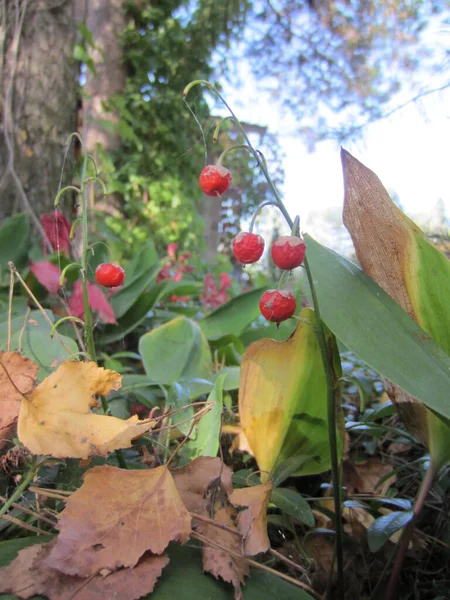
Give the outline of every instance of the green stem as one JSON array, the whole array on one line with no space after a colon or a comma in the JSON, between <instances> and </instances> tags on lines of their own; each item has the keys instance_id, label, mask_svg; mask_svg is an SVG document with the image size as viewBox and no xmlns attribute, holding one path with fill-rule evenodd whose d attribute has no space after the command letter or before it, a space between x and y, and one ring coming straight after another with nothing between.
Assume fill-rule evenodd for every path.
<instances>
[{"instance_id":1,"label":"green stem","mask_svg":"<svg viewBox=\"0 0 450 600\"><path fill-rule=\"evenodd\" d=\"M344 600L343 557L343 548L342 544L343 538L339 468L339 459L337 445L335 384L333 376L333 369L327 345L325 333L320 314L319 304L312 275L307 258L305 258L304 265L311 291L313 305L318 321L317 333L319 345L327 383L327 398L328 432L330 447L332 479L333 483L336 536L336 550L338 581L338 599ZM188 85L183 92L184 97L194 85L205 84L222 102L233 118L247 145L251 150L277 202L278 207L292 231L294 223L289 214L277 189L270 176L263 156L254 149L245 130L233 111L224 98L211 83L201 81L196 81Z\"/></svg>"},{"instance_id":2,"label":"green stem","mask_svg":"<svg viewBox=\"0 0 450 600\"><path fill-rule=\"evenodd\" d=\"M232 152L240 149L244 149L248 151L250 154L254 155L254 150L246 144L237 144L228 148L222 152L217 162L217 165L222 165L225 158L228 154Z\"/></svg>"},{"instance_id":3,"label":"green stem","mask_svg":"<svg viewBox=\"0 0 450 600\"><path fill-rule=\"evenodd\" d=\"M274 201L265 201L260 204L256 209L253 215L250 223L249 232L252 233L255 225L256 219L259 215L263 208L267 206L274 206L278 207L278 203Z\"/></svg>"},{"instance_id":4,"label":"green stem","mask_svg":"<svg viewBox=\"0 0 450 600\"><path fill-rule=\"evenodd\" d=\"M84 326L87 345L87 349L92 361L96 361L96 354L93 336L92 319L89 301L87 282L88 239L88 217L87 212L86 189L85 183L88 159L88 156L85 152L83 163L81 178L81 191L80 191L82 211L82 224L83 228L82 243L81 266L81 271L85 320Z\"/></svg>"},{"instance_id":5,"label":"green stem","mask_svg":"<svg viewBox=\"0 0 450 600\"><path fill-rule=\"evenodd\" d=\"M50 336L52 339L56 330L59 326L62 323L66 321L78 322L84 326L84 322L79 318L71 315L67 315L69 316L63 317L56 322L53 326L50 333Z\"/></svg>"},{"instance_id":6,"label":"green stem","mask_svg":"<svg viewBox=\"0 0 450 600\"><path fill-rule=\"evenodd\" d=\"M9 509L22 494L34 478L36 474L38 468L35 464L31 469L27 475L23 480L16 490L12 495L6 502L0 510L0 519L6 514Z\"/></svg>"}]
</instances>

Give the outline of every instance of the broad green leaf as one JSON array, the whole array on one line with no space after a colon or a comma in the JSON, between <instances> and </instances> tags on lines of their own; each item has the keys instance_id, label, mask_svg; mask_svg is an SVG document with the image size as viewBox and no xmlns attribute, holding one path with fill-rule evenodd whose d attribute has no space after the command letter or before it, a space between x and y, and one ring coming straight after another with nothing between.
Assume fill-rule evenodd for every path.
<instances>
[{"instance_id":1,"label":"broad green leaf","mask_svg":"<svg viewBox=\"0 0 450 600\"><path fill-rule=\"evenodd\" d=\"M378 283L434 340L450 356L450 310L448 300L450 293L450 260L438 250L414 222L410 220L392 200L380 180L375 174L347 152L342 150L345 189L344 222L352 237L358 259L364 271ZM449 425L422 405L411 395L391 384L388 388L388 393L397 405L399 413L405 424L429 449L434 468L438 470L450 462L450 449L448 443Z\"/></svg>"},{"instance_id":2,"label":"broad green leaf","mask_svg":"<svg viewBox=\"0 0 450 600\"><path fill-rule=\"evenodd\" d=\"M354 264L325 247L306 234L305 238L308 249L308 258L313 275L323 320L339 339L362 360L382 375L443 416L450 418L450 406L448 399L450 384L450 357L379 286Z\"/></svg>"},{"instance_id":3,"label":"broad green leaf","mask_svg":"<svg viewBox=\"0 0 450 600\"><path fill-rule=\"evenodd\" d=\"M242 429L254 454L260 470L271 473L277 464L292 456L309 456L308 460L301 460L295 475L319 473L330 469L330 457L328 435L327 396L327 384L319 345L316 333L316 322L314 310L306 308L301 312L299 325L293 335L285 342L264 339L254 343L247 349L241 364L241 376L239 394L239 412ZM340 377L340 367L335 340L331 334L327 333L329 347L333 349L336 377ZM340 452L342 449L342 436L338 435Z\"/></svg>"},{"instance_id":4,"label":"broad green leaf","mask_svg":"<svg viewBox=\"0 0 450 600\"><path fill-rule=\"evenodd\" d=\"M239 336L245 329L248 325L260 316L259 301L262 294L267 288L259 288L234 298L200 321L199 324L205 336L209 339L215 339L220 338L226 335L234 335Z\"/></svg>"},{"instance_id":5,"label":"broad green leaf","mask_svg":"<svg viewBox=\"0 0 450 600\"><path fill-rule=\"evenodd\" d=\"M294 455L279 463L274 471L273 476L273 482L274 488L277 487L287 479L295 474L303 467L305 463L310 461L313 457L306 455Z\"/></svg>"},{"instance_id":6,"label":"broad green leaf","mask_svg":"<svg viewBox=\"0 0 450 600\"><path fill-rule=\"evenodd\" d=\"M169 564L163 571L160 579L153 593L144 598L151 600L210 600L233 600L235 596L231 585L202 572L202 557L201 548L197 548L187 545L183 546L171 544L168 553L171 560ZM253 569L250 578L246 581L243 591L244 600L272 600L277 597L286 600L311 600L311 596L306 592L298 587L294 586L274 575L258 569Z\"/></svg>"},{"instance_id":7,"label":"broad green leaf","mask_svg":"<svg viewBox=\"0 0 450 600\"><path fill-rule=\"evenodd\" d=\"M210 346L216 362L220 364L234 365L235 366L240 364L242 356L245 350L243 343L236 335L227 335L217 339L210 340Z\"/></svg>"},{"instance_id":8,"label":"broad green leaf","mask_svg":"<svg viewBox=\"0 0 450 600\"><path fill-rule=\"evenodd\" d=\"M21 296L14 296L12 304L12 317L19 316L25 314L28 304L28 298ZM0 295L0 322L8 320L9 303L8 294L6 293Z\"/></svg>"},{"instance_id":9,"label":"broad green leaf","mask_svg":"<svg viewBox=\"0 0 450 600\"><path fill-rule=\"evenodd\" d=\"M147 271L158 261L158 257L154 245L152 241L150 241L130 260L125 269L126 275L126 279L133 280Z\"/></svg>"},{"instance_id":10,"label":"broad green leaf","mask_svg":"<svg viewBox=\"0 0 450 600\"><path fill-rule=\"evenodd\" d=\"M149 332L140 338L139 345L139 351L141 355L146 373L153 380L162 384L174 384L182 379L191 377L208 378L211 372L212 359L207 340L197 324L191 320L184 317L179 317Z\"/></svg>"},{"instance_id":11,"label":"broad green leaf","mask_svg":"<svg viewBox=\"0 0 450 600\"><path fill-rule=\"evenodd\" d=\"M28 251L30 244L30 224L28 215L25 213L19 213L7 219L0 227L0 279L4 279L9 272L8 262L12 261L18 269L25 265Z\"/></svg>"},{"instance_id":12,"label":"broad green leaf","mask_svg":"<svg viewBox=\"0 0 450 600\"><path fill-rule=\"evenodd\" d=\"M247 329L239 336L245 347L256 341L267 338L273 339L279 341L285 341L294 332L296 324L293 320L288 320L279 324L279 328L275 323L269 324L264 324L260 326L253 326Z\"/></svg>"},{"instance_id":13,"label":"broad green leaf","mask_svg":"<svg viewBox=\"0 0 450 600\"><path fill-rule=\"evenodd\" d=\"M126 281L124 286L117 292L113 295L110 301L117 319L119 319L138 301L140 296L155 280L159 271L159 266L157 265L149 268L130 281Z\"/></svg>"},{"instance_id":14,"label":"broad green leaf","mask_svg":"<svg viewBox=\"0 0 450 600\"><path fill-rule=\"evenodd\" d=\"M78 348L75 341L63 335L50 337L51 327L41 312L37 310L12 319L11 351L20 350L24 356L29 358L39 365L38 380L40 381L53 372L57 364L67 360L69 356L78 352ZM7 321L2 321L0 325L0 349L5 350L7 341ZM50 311L45 311L52 322L54 318Z\"/></svg>"},{"instance_id":15,"label":"broad green leaf","mask_svg":"<svg viewBox=\"0 0 450 600\"><path fill-rule=\"evenodd\" d=\"M201 417L197 427L197 433L196 438L187 443L192 453L191 458L193 459L199 456L205 456L216 457L219 449L220 433L222 420L223 398L223 389L224 381L228 375L220 374L216 381L213 389L207 398L207 402L213 403L211 410L202 417Z\"/></svg>"},{"instance_id":16,"label":"broad green leaf","mask_svg":"<svg viewBox=\"0 0 450 600\"><path fill-rule=\"evenodd\" d=\"M294 490L286 488L276 488L272 490L271 498L271 502L279 508L285 513L295 518L309 527L313 527L315 523L315 519L309 504L302 495Z\"/></svg>"},{"instance_id":17,"label":"broad green leaf","mask_svg":"<svg viewBox=\"0 0 450 600\"><path fill-rule=\"evenodd\" d=\"M375 520L369 527L367 531L369 549L373 552L375 552L379 550L391 536L404 527L413 518L413 511L399 512L401 511L396 511L386 515L385 515Z\"/></svg>"}]
</instances>

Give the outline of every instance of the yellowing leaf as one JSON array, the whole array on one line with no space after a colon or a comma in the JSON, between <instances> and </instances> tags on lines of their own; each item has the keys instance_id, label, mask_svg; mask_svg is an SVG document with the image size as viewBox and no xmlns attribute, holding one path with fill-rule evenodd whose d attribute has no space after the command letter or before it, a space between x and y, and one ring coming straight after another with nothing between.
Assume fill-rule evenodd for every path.
<instances>
[{"instance_id":1,"label":"yellowing leaf","mask_svg":"<svg viewBox=\"0 0 450 600\"><path fill-rule=\"evenodd\" d=\"M393 202L380 180L375 174L343 149L342 154L345 189L344 222L352 237L358 259L364 271L382 287L441 347L446 353L450 355L450 310L448 300L450 296L450 261L428 239L418 226L405 215ZM388 391L408 429L428 447L435 468L439 469L450 462L450 448L448 444L449 426L445 421L427 409L413 397L396 386L390 385Z\"/></svg>"},{"instance_id":2,"label":"yellowing leaf","mask_svg":"<svg viewBox=\"0 0 450 600\"><path fill-rule=\"evenodd\" d=\"M125 421L108 415L91 414L90 409L98 405L94 395L107 395L111 390L121 388L121 376L115 372L98 367L95 362L74 362L66 361L53 373L42 382L27 398L22 400L18 424L18 435L21 442L34 454L43 454L58 457L86 458L91 455L105 455L116 449L130 446L133 439L141 435L152 428L155 422L148 420L139 422L137 415Z\"/></svg>"},{"instance_id":3,"label":"yellowing leaf","mask_svg":"<svg viewBox=\"0 0 450 600\"><path fill-rule=\"evenodd\" d=\"M314 310L307 308L301 312L299 326L287 341L279 342L269 339L259 340L249 346L242 360L239 396L239 415L242 429L263 474L263 481L279 462L292 456L301 455L306 457L296 474L320 473L330 468L327 411L327 386L321 354L315 330L316 323ZM335 375L338 380L340 368L334 338L329 334L328 345L333 352ZM338 435L340 449L342 449L342 436Z\"/></svg>"},{"instance_id":4,"label":"yellowing leaf","mask_svg":"<svg viewBox=\"0 0 450 600\"><path fill-rule=\"evenodd\" d=\"M61 516L59 527L60 532L49 555L42 563L42 567L56 569L66 574L87 577L98 573L103 569L115 570L119 567L134 567L145 552L150 551L154 554L161 554L172 540L178 540L182 543L186 542L191 532L191 518L181 499L167 466L146 470L125 470L107 466L93 468L86 473L84 483L78 491L71 495Z\"/></svg>"},{"instance_id":5,"label":"yellowing leaf","mask_svg":"<svg viewBox=\"0 0 450 600\"><path fill-rule=\"evenodd\" d=\"M19 414L22 397L22 394L28 394L33 390L35 383L39 366L29 359L24 357L18 352L0 352L0 448L6 445L14 434L15 428Z\"/></svg>"}]
</instances>

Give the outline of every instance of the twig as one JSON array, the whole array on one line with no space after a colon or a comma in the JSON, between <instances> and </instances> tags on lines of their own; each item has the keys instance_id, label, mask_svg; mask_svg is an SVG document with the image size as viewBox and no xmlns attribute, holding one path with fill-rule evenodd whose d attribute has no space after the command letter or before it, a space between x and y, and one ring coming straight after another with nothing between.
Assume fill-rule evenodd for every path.
<instances>
[{"instance_id":1,"label":"twig","mask_svg":"<svg viewBox=\"0 0 450 600\"><path fill-rule=\"evenodd\" d=\"M427 496L431 488L436 473L432 463L429 468L421 485L413 510L413 516L404 529L401 538L398 551L385 594L384 600L393 600L397 598L396 593L397 584L409 544L416 524L423 508Z\"/></svg>"},{"instance_id":2,"label":"twig","mask_svg":"<svg viewBox=\"0 0 450 600\"><path fill-rule=\"evenodd\" d=\"M56 522L40 514L17 503L13 503L11 506L19 510L28 515L32 516L38 520L40 520L54 527L56 526ZM0 502L6 503L7 499L0 495Z\"/></svg>"},{"instance_id":3,"label":"twig","mask_svg":"<svg viewBox=\"0 0 450 600\"><path fill-rule=\"evenodd\" d=\"M197 532L192 532L191 536L196 539L197 539L205 544L209 545L218 549L224 551L237 558L244 561L251 566L265 571L277 576L287 581L292 584L305 590L314 598L319 599L320 597L311 587L304 583L263 564L248 558L232 550L222 546L216 542Z\"/></svg>"},{"instance_id":4,"label":"twig","mask_svg":"<svg viewBox=\"0 0 450 600\"><path fill-rule=\"evenodd\" d=\"M14 264L10 261L8 264L10 268L14 273L21 283L44 317L51 328L54 326L50 318L31 290L18 272ZM56 336L64 349L71 355L72 351L65 345L59 333L56 331Z\"/></svg>"},{"instance_id":5,"label":"twig","mask_svg":"<svg viewBox=\"0 0 450 600\"><path fill-rule=\"evenodd\" d=\"M284 562L288 565L298 570L303 573L306 577L309 577L308 571L305 568L286 557L282 554L271 548L270 547L269 551L273 556L280 560Z\"/></svg>"},{"instance_id":6,"label":"twig","mask_svg":"<svg viewBox=\"0 0 450 600\"><path fill-rule=\"evenodd\" d=\"M14 388L21 397L28 402L28 398L27 397L17 386L11 377L9 373L2 360L0 360L0 365L4 371L9 381Z\"/></svg>"},{"instance_id":7,"label":"twig","mask_svg":"<svg viewBox=\"0 0 450 600\"><path fill-rule=\"evenodd\" d=\"M2 519L10 522L16 525L33 532L35 533L42 534L46 534L49 533L37 527L33 526L18 519L9 515L2 515Z\"/></svg>"},{"instance_id":8,"label":"twig","mask_svg":"<svg viewBox=\"0 0 450 600\"><path fill-rule=\"evenodd\" d=\"M199 520L208 524L214 526L230 533L237 536L242 537L241 533L238 530L224 524L218 522L208 517L194 512L189 512L192 518Z\"/></svg>"},{"instance_id":9,"label":"twig","mask_svg":"<svg viewBox=\"0 0 450 600\"><path fill-rule=\"evenodd\" d=\"M10 282L9 289L8 312L8 324L7 341L6 352L10 352L12 333L12 303L13 299L14 279L14 272L10 267Z\"/></svg>"},{"instance_id":10,"label":"twig","mask_svg":"<svg viewBox=\"0 0 450 600\"><path fill-rule=\"evenodd\" d=\"M197 418L201 411L199 411L194 417L192 423L188 432L185 436L183 440L181 442L175 449L171 455L168 459L166 463L166 467L168 467L176 455L187 441L189 438L198 420L198 418Z\"/></svg>"},{"instance_id":11,"label":"twig","mask_svg":"<svg viewBox=\"0 0 450 600\"><path fill-rule=\"evenodd\" d=\"M57 492L44 488L34 486L30 486L29 491L35 494L38 494L49 497L64 501L66 501L67 497L61 494L65 494L69 495L74 492L65 492L59 489Z\"/></svg>"}]
</instances>

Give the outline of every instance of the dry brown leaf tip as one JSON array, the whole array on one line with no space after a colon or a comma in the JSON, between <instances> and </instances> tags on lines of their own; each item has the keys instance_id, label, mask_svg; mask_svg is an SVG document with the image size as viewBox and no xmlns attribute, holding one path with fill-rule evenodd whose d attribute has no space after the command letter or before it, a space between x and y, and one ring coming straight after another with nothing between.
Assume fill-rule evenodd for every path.
<instances>
[{"instance_id":1,"label":"dry brown leaf tip","mask_svg":"<svg viewBox=\"0 0 450 600\"><path fill-rule=\"evenodd\" d=\"M7 566L0 570L0 593L5 592L13 593L24 599L29 598L37 594L42 594L52 600L103 600L110 598L117 600L136 600L153 591L155 585L163 569L169 562L168 556L163 555L159 556L145 555L134 568L121 569L86 578L66 575L54 569L42 567L42 557L48 553L49 545L36 544L19 552L18 557Z\"/></svg>"},{"instance_id":2,"label":"dry brown leaf tip","mask_svg":"<svg viewBox=\"0 0 450 600\"><path fill-rule=\"evenodd\" d=\"M31 360L23 356L18 352L0 352L0 448L4 447L7 443L14 435L23 396L31 393L35 386L36 379L39 366Z\"/></svg>"},{"instance_id":3,"label":"dry brown leaf tip","mask_svg":"<svg viewBox=\"0 0 450 600\"><path fill-rule=\"evenodd\" d=\"M268 483L234 490L230 498L231 503L235 506L248 508L238 513L237 520L238 530L243 537L242 542L242 551L244 555L253 556L259 553L267 551L270 547L270 543L267 532L267 507L269 502L272 489L272 483Z\"/></svg>"},{"instance_id":4,"label":"dry brown leaf tip","mask_svg":"<svg viewBox=\"0 0 450 600\"><path fill-rule=\"evenodd\" d=\"M155 424L154 420L139 421L137 416L124 420L109 416L91 413L91 408L98 405L96 395L106 396L109 392L120 388L122 377L117 372L98 367L95 362L76 362L66 361L53 373L48 377L26 398L22 398L18 427L19 440L33 453L48 455L60 458L70 457L83 459L93 455L105 455L116 449L131 446L132 440L153 428Z\"/></svg>"},{"instance_id":5,"label":"dry brown leaf tip","mask_svg":"<svg viewBox=\"0 0 450 600\"><path fill-rule=\"evenodd\" d=\"M88 576L95 575L103 569L115 570L120 567L134 567L145 552L149 551L155 554L161 554L171 541L186 542L191 534L191 518L181 499L167 466L146 470L125 470L107 466L95 467L87 472L82 487L69 498L61 516L59 526L60 532L43 566L53 568L69 575Z\"/></svg>"}]
</instances>

